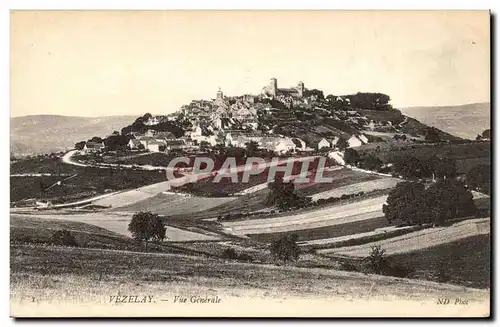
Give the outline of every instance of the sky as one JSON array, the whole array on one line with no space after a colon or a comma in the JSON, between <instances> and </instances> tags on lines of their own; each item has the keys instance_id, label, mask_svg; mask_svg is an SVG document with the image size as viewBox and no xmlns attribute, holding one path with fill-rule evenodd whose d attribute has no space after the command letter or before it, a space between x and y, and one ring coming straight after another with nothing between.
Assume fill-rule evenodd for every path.
<instances>
[{"instance_id":1,"label":"sky","mask_svg":"<svg viewBox=\"0 0 500 327\"><path fill-rule=\"evenodd\" d=\"M360 92L381 92L389 95L394 107L457 105L478 102L488 102L490 98L490 16L486 11L232 11L12 11L10 17L10 94L11 116L42 114L81 116L139 115L145 113L164 114L173 112L194 99L213 99L219 86L226 95L258 94L272 77L278 78L278 87L290 87L303 80L306 87L321 89L326 94L342 95Z\"/></svg>"}]
</instances>

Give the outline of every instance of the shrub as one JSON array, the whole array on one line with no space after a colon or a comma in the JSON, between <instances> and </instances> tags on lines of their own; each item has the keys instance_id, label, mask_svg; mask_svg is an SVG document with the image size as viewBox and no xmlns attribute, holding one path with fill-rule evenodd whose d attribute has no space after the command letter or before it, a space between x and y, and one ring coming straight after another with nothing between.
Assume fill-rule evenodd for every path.
<instances>
[{"instance_id":1,"label":"shrub","mask_svg":"<svg viewBox=\"0 0 500 327\"><path fill-rule=\"evenodd\" d=\"M222 254L222 257L226 259L230 259L233 260L238 259L238 255L236 251L232 248L228 248L224 250Z\"/></svg>"},{"instance_id":2,"label":"shrub","mask_svg":"<svg viewBox=\"0 0 500 327\"><path fill-rule=\"evenodd\" d=\"M382 274L387 267L388 266L386 257L386 253L385 249L382 249L380 245L375 245L371 247L371 251L367 259L367 267L368 271L374 273L378 274Z\"/></svg>"},{"instance_id":3,"label":"shrub","mask_svg":"<svg viewBox=\"0 0 500 327\"><path fill-rule=\"evenodd\" d=\"M271 243L270 250L272 256L274 260L281 263L286 264L291 261L296 261L299 257L300 253L300 249L297 243L298 238L297 235L284 235Z\"/></svg>"},{"instance_id":4,"label":"shrub","mask_svg":"<svg viewBox=\"0 0 500 327\"><path fill-rule=\"evenodd\" d=\"M58 230L52 234L50 241L50 243L54 245L71 246L78 246L78 244L75 238L71 233L70 231L66 230Z\"/></svg>"},{"instance_id":5,"label":"shrub","mask_svg":"<svg viewBox=\"0 0 500 327\"><path fill-rule=\"evenodd\" d=\"M253 262L254 260L254 258L250 255L246 253L242 253L238 256L238 260L246 262Z\"/></svg>"}]
</instances>

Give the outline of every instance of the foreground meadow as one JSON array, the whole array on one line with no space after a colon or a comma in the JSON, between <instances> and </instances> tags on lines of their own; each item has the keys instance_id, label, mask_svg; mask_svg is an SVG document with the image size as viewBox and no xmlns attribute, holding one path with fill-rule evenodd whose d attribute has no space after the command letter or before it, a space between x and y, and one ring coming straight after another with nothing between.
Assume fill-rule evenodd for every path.
<instances>
[{"instance_id":1,"label":"foreground meadow","mask_svg":"<svg viewBox=\"0 0 500 327\"><path fill-rule=\"evenodd\" d=\"M111 250L15 245L11 247L11 312L15 315L38 314L43 315L55 311L55 307L59 308L58 317L86 307L88 311L79 313L97 316L104 314L144 316L215 315L224 313L272 315L278 313L293 316L300 315L304 311L294 305L321 305L309 312L318 316L352 314L360 316L374 314L385 314L401 316L412 312L418 315L487 315L489 311L489 292L442 284L389 277L331 270L237 263L225 260L173 254L156 254ZM172 302L175 296L219 296L225 305L183 305ZM155 303L143 306L110 303L110 296L117 295L153 296ZM442 297L467 299L469 306L439 307L435 302ZM405 303L405 310L395 307L388 312L386 301ZM244 311L237 304L255 304ZM360 310L359 303L368 305Z\"/></svg>"}]
</instances>

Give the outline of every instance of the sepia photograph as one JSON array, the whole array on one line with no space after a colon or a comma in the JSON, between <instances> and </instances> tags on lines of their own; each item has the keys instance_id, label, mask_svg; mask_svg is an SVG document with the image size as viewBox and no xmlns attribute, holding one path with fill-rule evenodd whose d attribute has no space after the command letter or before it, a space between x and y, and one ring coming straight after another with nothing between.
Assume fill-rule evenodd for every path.
<instances>
[{"instance_id":1,"label":"sepia photograph","mask_svg":"<svg viewBox=\"0 0 500 327\"><path fill-rule=\"evenodd\" d=\"M14 318L99 317L170 318L191 317L386 318L405 317L488 318L491 314L491 174L492 162L491 105L491 13L487 10L382 11L306 10L10 10L10 88L10 316Z\"/></svg>"}]
</instances>

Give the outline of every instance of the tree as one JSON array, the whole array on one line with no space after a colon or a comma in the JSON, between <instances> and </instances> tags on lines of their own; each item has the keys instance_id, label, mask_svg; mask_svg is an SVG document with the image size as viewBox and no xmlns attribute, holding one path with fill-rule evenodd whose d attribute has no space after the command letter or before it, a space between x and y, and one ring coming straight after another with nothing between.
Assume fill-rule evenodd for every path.
<instances>
[{"instance_id":1,"label":"tree","mask_svg":"<svg viewBox=\"0 0 500 327\"><path fill-rule=\"evenodd\" d=\"M344 156L344 160L347 164L354 165L356 166L359 162L360 161L360 157L359 153L355 150L351 148L347 148L345 151Z\"/></svg>"},{"instance_id":2,"label":"tree","mask_svg":"<svg viewBox=\"0 0 500 327\"><path fill-rule=\"evenodd\" d=\"M270 251L271 255L275 261L285 264L291 261L295 261L299 258L300 254L300 249L297 244L298 236L294 234L290 235L286 234L271 243L270 247Z\"/></svg>"},{"instance_id":3,"label":"tree","mask_svg":"<svg viewBox=\"0 0 500 327\"><path fill-rule=\"evenodd\" d=\"M342 138L340 138L335 146L340 150L342 151L343 150L347 149L349 145L347 141L348 140L346 140Z\"/></svg>"},{"instance_id":4,"label":"tree","mask_svg":"<svg viewBox=\"0 0 500 327\"><path fill-rule=\"evenodd\" d=\"M71 233L70 231L66 230L59 230L52 234L50 241L50 243L54 245L69 246L78 246L78 244L75 238Z\"/></svg>"},{"instance_id":5,"label":"tree","mask_svg":"<svg viewBox=\"0 0 500 327\"><path fill-rule=\"evenodd\" d=\"M282 177L277 177L274 182L269 183L268 186L270 191L266 199L266 205L274 205L278 206L281 210L289 210L298 207L302 207L311 202L311 197L302 197L298 196L295 192L295 187L293 182L284 182Z\"/></svg>"},{"instance_id":6,"label":"tree","mask_svg":"<svg viewBox=\"0 0 500 327\"><path fill-rule=\"evenodd\" d=\"M425 207L428 212L431 212L432 218L435 224L441 225L448 220L474 214L476 212L476 208L472 194L462 183L452 179L447 179L436 182L426 190L425 201Z\"/></svg>"},{"instance_id":7,"label":"tree","mask_svg":"<svg viewBox=\"0 0 500 327\"><path fill-rule=\"evenodd\" d=\"M382 93L374 93L358 92L358 93L351 95L346 96L350 101L351 107L355 109L362 109L373 110L386 111L392 109L392 107L389 103L391 98L387 95Z\"/></svg>"},{"instance_id":8,"label":"tree","mask_svg":"<svg viewBox=\"0 0 500 327\"><path fill-rule=\"evenodd\" d=\"M429 166L421 161L421 160L415 157L404 156L394 158L393 163L393 172L401 176L406 179L413 179L420 178L426 175Z\"/></svg>"},{"instance_id":9,"label":"tree","mask_svg":"<svg viewBox=\"0 0 500 327\"><path fill-rule=\"evenodd\" d=\"M92 137L89 141L90 142L98 143L102 143L103 141L103 139L101 137L96 136Z\"/></svg>"},{"instance_id":10,"label":"tree","mask_svg":"<svg viewBox=\"0 0 500 327\"><path fill-rule=\"evenodd\" d=\"M434 159L433 164L431 167L433 173L436 178L451 178L456 177L457 174L456 163L454 160L446 158L442 159L435 160Z\"/></svg>"},{"instance_id":11,"label":"tree","mask_svg":"<svg viewBox=\"0 0 500 327\"><path fill-rule=\"evenodd\" d=\"M378 157L371 153L363 160L363 167L366 169L376 171L380 169L382 167L383 163Z\"/></svg>"},{"instance_id":12,"label":"tree","mask_svg":"<svg viewBox=\"0 0 500 327\"><path fill-rule=\"evenodd\" d=\"M469 188L474 189L487 194L490 194L491 182L491 165L478 165L470 170L467 174L466 179Z\"/></svg>"},{"instance_id":13,"label":"tree","mask_svg":"<svg viewBox=\"0 0 500 327\"><path fill-rule=\"evenodd\" d=\"M324 95L323 91L316 89L310 89L312 90L306 89L304 92L304 97L316 96L318 99L322 100L324 99Z\"/></svg>"},{"instance_id":14,"label":"tree","mask_svg":"<svg viewBox=\"0 0 500 327\"><path fill-rule=\"evenodd\" d=\"M259 148L259 144L258 143L254 141L250 141L245 144L246 149L249 153L253 153L257 152Z\"/></svg>"},{"instance_id":15,"label":"tree","mask_svg":"<svg viewBox=\"0 0 500 327\"><path fill-rule=\"evenodd\" d=\"M483 131L481 135L483 139L491 139L491 130L489 129L487 129Z\"/></svg>"},{"instance_id":16,"label":"tree","mask_svg":"<svg viewBox=\"0 0 500 327\"><path fill-rule=\"evenodd\" d=\"M425 138L426 141L432 143L437 143L441 142L441 139L439 133L437 129L433 127L430 127L426 129Z\"/></svg>"},{"instance_id":17,"label":"tree","mask_svg":"<svg viewBox=\"0 0 500 327\"><path fill-rule=\"evenodd\" d=\"M387 200L387 204L383 204L383 211L387 220L391 223L394 222L402 222L409 225L413 225L433 222L435 224L440 225L450 219L471 215L475 213L476 209L471 192L465 188L463 184L453 179L445 179L432 184L427 190L423 184L415 182L406 182L400 183L390 192Z\"/></svg>"},{"instance_id":18,"label":"tree","mask_svg":"<svg viewBox=\"0 0 500 327\"><path fill-rule=\"evenodd\" d=\"M416 182L403 182L396 185L396 186L389 194L387 200L387 204L384 204L382 209L387 220L391 223L397 223L401 222L409 225L420 224L429 221L428 213L425 206L425 187L423 184Z\"/></svg>"},{"instance_id":19,"label":"tree","mask_svg":"<svg viewBox=\"0 0 500 327\"><path fill-rule=\"evenodd\" d=\"M75 149L78 150L83 150L84 147L86 143L85 141L79 141L81 142L77 142L75 145Z\"/></svg>"},{"instance_id":20,"label":"tree","mask_svg":"<svg viewBox=\"0 0 500 327\"><path fill-rule=\"evenodd\" d=\"M145 247L147 253L147 245L149 240L158 241L163 241L165 237L166 233L166 228L164 223L160 217L156 214L149 212L139 212L134 214L131 221L128 226L128 230L132 233L133 238L139 241L145 241Z\"/></svg>"},{"instance_id":21,"label":"tree","mask_svg":"<svg viewBox=\"0 0 500 327\"><path fill-rule=\"evenodd\" d=\"M104 144L107 149L111 151L116 151L121 149L125 149L130 139L128 136L122 135L111 135L104 140Z\"/></svg>"}]
</instances>

